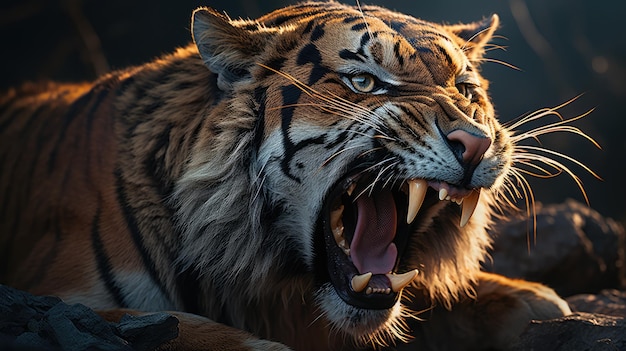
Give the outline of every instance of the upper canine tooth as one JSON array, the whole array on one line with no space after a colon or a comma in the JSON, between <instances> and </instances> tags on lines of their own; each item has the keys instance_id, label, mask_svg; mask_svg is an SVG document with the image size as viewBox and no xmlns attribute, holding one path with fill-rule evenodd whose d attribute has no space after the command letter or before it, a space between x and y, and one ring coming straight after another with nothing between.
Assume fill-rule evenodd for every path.
<instances>
[{"instance_id":1,"label":"upper canine tooth","mask_svg":"<svg viewBox=\"0 0 626 351\"><path fill-rule=\"evenodd\" d=\"M403 289L408 285L416 278L418 274L418 269L413 270L399 275L393 274L389 274L391 273L386 274L387 278L391 281L391 287L392 291L397 292L401 291Z\"/></svg>"},{"instance_id":2,"label":"upper canine tooth","mask_svg":"<svg viewBox=\"0 0 626 351\"><path fill-rule=\"evenodd\" d=\"M353 290L358 293L363 291L365 289L369 282L372 276L372 272L370 272L363 274L354 276L351 281L351 285Z\"/></svg>"},{"instance_id":3,"label":"upper canine tooth","mask_svg":"<svg viewBox=\"0 0 626 351\"><path fill-rule=\"evenodd\" d=\"M407 217L407 223L410 224L412 223L420 209L422 205L428 188L428 184L426 180L422 179L412 179L408 181L409 193Z\"/></svg>"},{"instance_id":4,"label":"upper canine tooth","mask_svg":"<svg viewBox=\"0 0 626 351\"><path fill-rule=\"evenodd\" d=\"M476 189L471 191L469 195L464 198L462 204L462 211L460 223L460 226L463 227L465 226L471 217L474 212L478 202L480 198L480 189Z\"/></svg>"},{"instance_id":5,"label":"upper canine tooth","mask_svg":"<svg viewBox=\"0 0 626 351\"><path fill-rule=\"evenodd\" d=\"M353 192L356 187L356 183L353 183L347 188L346 193L349 195L347 196L351 196Z\"/></svg>"}]
</instances>

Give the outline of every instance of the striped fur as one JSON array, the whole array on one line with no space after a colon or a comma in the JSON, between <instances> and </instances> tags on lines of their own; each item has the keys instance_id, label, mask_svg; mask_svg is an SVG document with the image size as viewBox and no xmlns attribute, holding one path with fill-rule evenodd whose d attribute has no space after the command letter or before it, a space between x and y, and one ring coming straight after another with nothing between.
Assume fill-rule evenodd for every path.
<instances>
[{"instance_id":1,"label":"striped fur","mask_svg":"<svg viewBox=\"0 0 626 351\"><path fill-rule=\"evenodd\" d=\"M484 275L478 271L490 242L487 232L498 192L509 175L514 147L509 132L497 121L478 67L486 45L498 24L497 17L466 25L442 26L377 7L358 8L331 2L301 4L279 9L254 21L231 20L211 9L198 9L193 16L194 43L154 62L111 73L92 83L27 85L11 90L0 99L0 245L0 282L38 294L52 294L102 310L104 316L119 316L118 308L147 311L178 310L208 317L177 314L186 340L194 340L194 346L172 343L171 348L229 345L243 349L283 347L253 338L271 339L301 350L337 349L405 342L415 334L406 321L420 314L411 311L436 303L449 307L481 294L481 281L489 281L489 298L516 298L542 308L513 311L509 330L517 330L532 318L553 317L568 311L561 300L543 287ZM340 297L325 268L323 209L334 186L357 170L372 177L362 197L385 188L400 192L410 179L423 179L464 189L482 189L482 197L471 220L461 229L459 206L449 201L432 201L420 211L394 272L419 269L418 277L390 308L367 308ZM478 164L463 164L464 149L445 137L458 130L492 141ZM352 79L362 74L376 79L373 91L359 92ZM512 341L508 333L495 347Z\"/></svg>"}]
</instances>

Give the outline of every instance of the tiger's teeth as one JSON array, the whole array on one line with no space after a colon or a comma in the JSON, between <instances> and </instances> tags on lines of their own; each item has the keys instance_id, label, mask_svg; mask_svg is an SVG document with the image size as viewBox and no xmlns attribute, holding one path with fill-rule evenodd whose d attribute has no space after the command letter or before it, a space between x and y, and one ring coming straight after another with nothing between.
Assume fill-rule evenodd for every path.
<instances>
[{"instance_id":1,"label":"tiger's teeth","mask_svg":"<svg viewBox=\"0 0 626 351\"><path fill-rule=\"evenodd\" d=\"M399 292L412 282L416 278L418 274L418 269L413 270L399 275L393 274L389 274L391 273L386 274L387 278L391 281L391 289L395 292Z\"/></svg>"},{"instance_id":2,"label":"tiger's teeth","mask_svg":"<svg viewBox=\"0 0 626 351\"><path fill-rule=\"evenodd\" d=\"M342 218L344 207L345 206L341 205L337 209L330 212L330 224L333 235L338 245L343 238L344 227L342 222Z\"/></svg>"},{"instance_id":3,"label":"tiger's teeth","mask_svg":"<svg viewBox=\"0 0 626 351\"><path fill-rule=\"evenodd\" d=\"M363 291L367 286L372 276L372 272L370 272L360 275L356 275L352 278L351 282L352 290L358 293Z\"/></svg>"},{"instance_id":4,"label":"tiger's teeth","mask_svg":"<svg viewBox=\"0 0 626 351\"><path fill-rule=\"evenodd\" d=\"M460 223L460 226L463 227L465 226L473 214L476 208L478 202L480 198L480 188L475 190L471 191L469 195L464 198L462 202L462 211Z\"/></svg>"},{"instance_id":5,"label":"tiger's teeth","mask_svg":"<svg viewBox=\"0 0 626 351\"><path fill-rule=\"evenodd\" d=\"M347 196L351 196L356 187L356 183L352 183L348 188L346 191L346 193L349 195Z\"/></svg>"},{"instance_id":6,"label":"tiger's teeth","mask_svg":"<svg viewBox=\"0 0 626 351\"><path fill-rule=\"evenodd\" d=\"M423 179L412 179L408 181L409 193L407 217L407 224L411 224L415 218L421 207L423 203L428 187L427 181Z\"/></svg>"},{"instance_id":7,"label":"tiger's teeth","mask_svg":"<svg viewBox=\"0 0 626 351\"><path fill-rule=\"evenodd\" d=\"M446 199L447 196L448 198L448 192L445 188L441 188L439 191L439 200L442 201Z\"/></svg>"}]
</instances>

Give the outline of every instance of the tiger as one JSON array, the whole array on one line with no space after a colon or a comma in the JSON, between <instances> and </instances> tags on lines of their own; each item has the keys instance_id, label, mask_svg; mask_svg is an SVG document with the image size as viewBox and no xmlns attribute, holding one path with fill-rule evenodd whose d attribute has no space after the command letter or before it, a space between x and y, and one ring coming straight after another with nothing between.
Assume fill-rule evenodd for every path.
<instances>
[{"instance_id":1,"label":"tiger","mask_svg":"<svg viewBox=\"0 0 626 351\"><path fill-rule=\"evenodd\" d=\"M0 283L38 295L56 295L68 303L85 304L113 322L125 315L168 311L179 320L179 336L160 347L164 350L352 350L392 348L401 350L504 349L514 344L530 320L556 318L571 313L567 303L548 286L480 271L493 241L489 230L512 196L528 194L518 163L533 164L537 159L519 143L543 132L521 134L499 122L480 69L500 22L497 14L472 23L438 24L378 6L323 1L292 4L254 19L233 19L210 7L197 8L191 16L191 43L144 64L112 71L89 83L38 82L10 89L0 97L0 244ZM548 110L527 117L531 120L557 112Z\"/></svg>"}]
</instances>

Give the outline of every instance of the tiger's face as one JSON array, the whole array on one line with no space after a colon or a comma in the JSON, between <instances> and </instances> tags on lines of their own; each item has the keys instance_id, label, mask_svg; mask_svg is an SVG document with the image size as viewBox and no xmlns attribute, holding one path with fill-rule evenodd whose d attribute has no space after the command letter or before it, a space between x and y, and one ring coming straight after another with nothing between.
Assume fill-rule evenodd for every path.
<instances>
[{"instance_id":1,"label":"tiger's face","mask_svg":"<svg viewBox=\"0 0 626 351\"><path fill-rule=\"evenodd\" d=\"M512 149L507 132L497 121L487 93L487 82L479 75L478 64L484 47L498 24L497 17L467 26L440 26L376 7L358 9L336 3L308 3L276 11L259 19L257 23L229 21L214 13L199 9L194 16L194 38L205 63L218 74L218 86L234 94L248 94L256 103L254 109L258 116L254 151L251 156L250 173L256 187L255 201L263 201L273 214L260 222L276 256L288 257L285 262L301 268L297 272L314 279L314 295L324 315L340 329L359 338L375 335L377 331L399 329L403 290L412 283L431 297L449 301L468 288L489 243L485 229L489 220L490 192L499 186L510 167Z\"/></svg>"}]
</instances>

